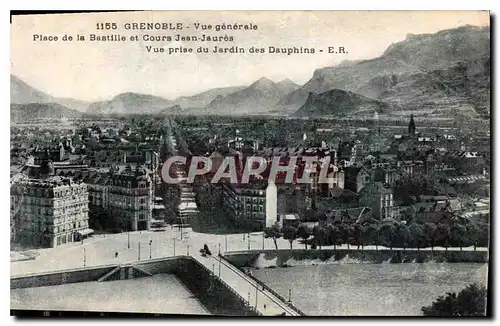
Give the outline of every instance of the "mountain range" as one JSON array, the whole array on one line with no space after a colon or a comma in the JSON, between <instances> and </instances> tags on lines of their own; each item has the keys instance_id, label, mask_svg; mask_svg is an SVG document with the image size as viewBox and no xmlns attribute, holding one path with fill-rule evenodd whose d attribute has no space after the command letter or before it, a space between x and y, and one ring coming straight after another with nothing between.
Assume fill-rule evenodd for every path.
<instances>
[{"instance_id":1,"label":"mountain range","mask_svg":"<svg viewBox=\"0 0 500 326\"><path fill-rule=\"evenodd\" d=\"M68 98L58 98L54 97L34 88L23 81L17 77L11 74L10 79L10 103L15 104L45 103L57 103L64 106L80 111L85 111L91 103L79 100Z\"/></svg>"},{"instance_id":2,"label":"mountain range","mask_svg":"<svg viewBox=\"0 0 500 326\"><path fill-rule=\"evenodd\" d=\"M225 115L266 114L313 116L386 113L403 110L428 114L447 114L453 109L469 115L490 114L490 33L488 27L464 26L431 34L409 35L402 41L390 45L381 56L369 60L345 61L335 66L317 69L310 80L301 86L287 79L276 83L264 77L247 86L216 88L191 96L185 96L172 100L153 95L133 93L121 93L109 100L92 103L77 100L54 97L35 89L11 74L11 104L54 104L54 112L60 112L66 108L97 115L145 113L172 114L202 114ZM15 110L25 110L24 106L17 106ZM68 111L68 116L74 116L74 111Z\"/></svg>"},{"instance_id":3,"label":"mountain range","mask_svg":"<svg viewBox=\"0 0 500 326\"><path fill-rule=\"evenodd\" d=\"M31 122L34 120L50 118L53 119L72 119L81 117L85 114L76 110L71 109L66 106L56 103L27 103L25 104L11 104L10 106L11 122L17 122L22 123Z\"/></svg>"},{"instance_id":4,"label":"mountain range","mask_svg":"<svg viewBox=\"0 0 500 326\"><path fill-rule=\"evenodd\" d=\"M294 116L307 117L319 117L332 115L341 116L348 114L359 114L365 112L369 112L371 116L372 112L385 113L390 109L390 105L380 101L371 99L358 94L337 89L335 89L318 94L310 93L305 104L300 107L294 114Z\"/></svg>"},{"instance_id":5,"label":"mountain range","mask_svg":"<svg viewBox=\"0 0 500 326\"><path fill-rule=\"evenodd\" d=\"M110 100L97 102L90 105L86 112L93 115L99 115L116 114L120 115L134 113L155 113L172 105L172 101L157 96L129 92L125 93L122 93L114 97Z\"/></svg>"},{"instance_id":6,"label":"mountain range","mask_svg":"<svg viewBox=\"0 0 500 326\"><path fill-rule=\"evenodd\" d=\"M339 65L316 70L311 79L300 88L280 99L279 106L294 111L306 103L310 93L318 94L334 89L349 91L370 98L390 103L397 109L418 110L425 106L456 104L460 102L475 105L474 98L468 97L466 92L475 93L488 92L488 94L477 94L482 98L489 98L489 84L490 37L489 28L485 27L465 26L441 31L433 34L409 35L403 41L390 45L380 57L368 60L350 62L346 61ZM466 79L470 82L460 90L459 84ZM478 85L488 84L486 88ZM471 86L471 90L464 89Z\"/></svg>"},{"instance_id":7,"label":"mountain range","mask_svg":"<svg viewBox=\"0 0 500 326\"><path fill-rule=\"evenodd\" d=\"M263 77L258 80L247 87L226 96L218 95L214 100L209 103L205 109L205 114L226 114L230 112L233 114L243 114L254 113L252 114L265 113L274 109L282 97L301 87L288 79L275 83L267 78Z\"/></svg>"}]
</instances>

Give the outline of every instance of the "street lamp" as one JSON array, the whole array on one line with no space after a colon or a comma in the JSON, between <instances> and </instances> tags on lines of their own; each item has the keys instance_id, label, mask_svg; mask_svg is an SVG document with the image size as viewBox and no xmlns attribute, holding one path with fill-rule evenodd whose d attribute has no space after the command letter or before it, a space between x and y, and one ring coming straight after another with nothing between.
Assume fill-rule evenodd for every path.
<instances>
[{"instance_id":1,"label":"street lamp","mask_svg":"<svg viewBox=\"0 0 500 326\"><path fill-rule=\"evenodd\" d=\"M212 272L215 277L215 264L212 264Z\"/></svg>"},{"instance_id":2,"label":"street lamp","mask_svg":"<svg viewBox=\"0 0 500 326\"><path fill-rule=\"evenodd\" d=\"M221 259L219 256L219 279L221 276Z\"/></svg>"},{"instance_id":3,"label":"street lamp","mask_svg":"<svg viewBox=\"0 0 500 326\"><path fill-rule=\"evenodd\" d=\"M221 253L220 249L221 245L220 247L220 241L218 244L218 252L219 256Z\"/></svg>"},{"instance_id":4,"label":"street lamp","mask_svg":"<svg viewBox=\"0 0 500 326\"><path fill-rule=\"evenodd\" d=\"M83 248L83 253L84 255L83 260L83 264L85 268L86 266L86 248Z\"/></svg>"},{"instance_id":5,"label":"street lamp","mask_svg":"<svg viewBox=\"0 0 500 326\"><path fill-rule=\"evenodd\" d=\"M152 249L151 244L152 246L152 240L150 240L149 243L149 259L152 259Z\"/></svg>"},{"instance_id":6,"label":"street lamp","mask_svg":"<svg viewBox=\"0 0 500 326\"><path fill-rule=\"evenodd\" d=\"M257 310L258 305L257 307L258 292L258 288L256 285L255 290L256 295L255 302L255 307Z\"/></svg>"},{"instance_id":7,"label":"street lamp","mask_svg":"<svg viewBox=\"0 0 500 326\"><path fill-rule=\"evenodd\" d=\"M128 249L130 249L130 232L127 232L128 238Z\"/></svg>"},{"instance_id":8,"label":"street lamp","mask_svg":"<svg viewBox=\"0 0 500 326\"><path fill-rule=\"evenodd\" d=\"M225 252L229 251L228 250L227 233L225 236Z\"/></svg>"},{"instance_id":9,"label":"street lamp","mask_svg":"<svg viewBox=\"0 0 500 326\"><path fill-rule=\"evenodd\" d=\"M176 238L173 238L173 254L175 257L175 250L176 242Z\"/></svg>"},{"instance_id":10,"label":"street lamp","mask_svg":"<svg viewBox=\"0 0 500 326\"><path fill-rule=\"evenodd\" d=\"M141 247L140 244L140 240L138 243L138 260L140 260L140 251Z\"/></svg>"},{"instance_id":11,"label":"street lamp","mask_svg":"<svg viewBox=\"0 0 500 326\"><path fill-rule=\"evenodd\" d=\"M262 241L262 248L264 251L265 247L265 234L264 232L263 232L262 236L263 234Z\"/></svg>"},{"instance_id":12,"label":"street lamp","mask_svg":"<svg viewBox=\"0 0 500 326\"><path fill-rule=\"evenodd\" d=\"M288 303L291 303L291 289L289 289L289 294Z\"/></svg>"},{"instance_id":13,"label":"street lamp","mask_svg":"<svg viewBox=\"0 0 500 326\"><path fill-rule=\"evenodd\" d=\"M250 234L248 234L248 250L250 250Z\"/></svg>"},{"instance_id":14,"label":"street lamp","mask_svg":"<svg viewBox=\"0 0 500 326\"><path fill-rule=\"evenodd\" d=\"M189 243L187 246L187 256L189 256Z\"/></svg>"}]
</instances>

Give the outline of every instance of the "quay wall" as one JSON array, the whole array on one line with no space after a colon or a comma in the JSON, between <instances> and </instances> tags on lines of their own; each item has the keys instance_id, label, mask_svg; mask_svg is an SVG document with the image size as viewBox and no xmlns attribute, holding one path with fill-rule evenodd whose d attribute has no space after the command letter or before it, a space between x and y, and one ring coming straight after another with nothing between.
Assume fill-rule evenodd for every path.
<instances>
[{"instance_id":1,"label":"quay wall","mask_svg":"<svg viewBox=\"0 0 500 326\"><path fill-rule=\"evenodd\" d=\"M471 263L484 263L488 262L488 251L454 251L406 250L400 249L390 250L336 249L282 249L280 250L256 250L232 252L227 252L223 255L230 263L239 268L244 267L266 268L273 267L286 267L298 265L329 264L356 263L423 263L430 262L441 263L443 262L454 263L466 262Z\"/></svg>"},{"instance_id":2,"label":"quay wall","mask_svg":"<svg viewBox=\"0 0 500 326\"><path fill-rule=\"evenodd\" d=\"M70 283L74 283L96 281L101 277L110 272L118 266L115 265L106 265L108 266L91 267L54 272L50 272L11 277L10 284L11 289L50 286L60 285Z\"/></svg>"}]
</instances>

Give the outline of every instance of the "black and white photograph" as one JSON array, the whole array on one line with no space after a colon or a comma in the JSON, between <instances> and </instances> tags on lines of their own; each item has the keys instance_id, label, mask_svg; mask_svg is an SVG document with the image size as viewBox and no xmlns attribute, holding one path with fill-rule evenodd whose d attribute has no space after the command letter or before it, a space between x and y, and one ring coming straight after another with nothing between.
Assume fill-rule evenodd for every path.
<instances>
[{"instance_id":1,"label":"black and white photograph","mask_svg":"<svg viewBox=\"0 0 500 326\"><path fill-rule=\"evenodd\" d=\"M10 13L10 316L67 317L97 316L166 317L178 316L291 317L491 317L490 304L490 185L492 172L490 11L116 11L67 13Z\"/></svg>"}]
</instances>

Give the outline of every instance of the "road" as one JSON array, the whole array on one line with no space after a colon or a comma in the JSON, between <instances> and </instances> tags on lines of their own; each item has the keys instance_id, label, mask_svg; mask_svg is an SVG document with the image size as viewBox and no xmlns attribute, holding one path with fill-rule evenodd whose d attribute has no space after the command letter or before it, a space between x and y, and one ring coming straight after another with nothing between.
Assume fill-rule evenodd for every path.
<instances>
[{"instance_id":1,"label":"road","mask_svg":"<svg viewBox=\"0 0 500 326\"><path fill-rule=\"evenodd\" d=\"M196 233L189 228L184 228L182 236L180 230L176 228L158 232L148 231L101 235L96 235L81 242L73 243L54 248L30 250L39 254L34 260L11 262L11 275L19 275L52 271L89 266L93 266L118 263L125 263L149 259L150 255L152 259L167 257L181 254L186 255L198 254L203 245L207 244L214 255L220 252L255 250L266 249L276 249L272 238L264 239L261 231L250 234L238 234L220 235ZM290 249L289 241L281 238L277 240L278 249ZM363 250L389 250L389 248L378 246L365 246ZM293 249L301 249L305 246L297 241L293 242ZM435 246L434 251L443 251L447 249ZM473 246L461 249L467 251L474 251ZM459 251L461 248L448 248L449 251ZM323 246L322 249L333 249L333 246ZM432 248L421 248L420 251L430 251ZM339 249L347 249L346 245L335 247ZM478 248L477 251L487 251L487 248ZM356 250L357 246L350 246L349 249ZM418 250L408 248L404 250ZM117 252L119 257L114 257Z\"/></svg>"}]
</instances>

